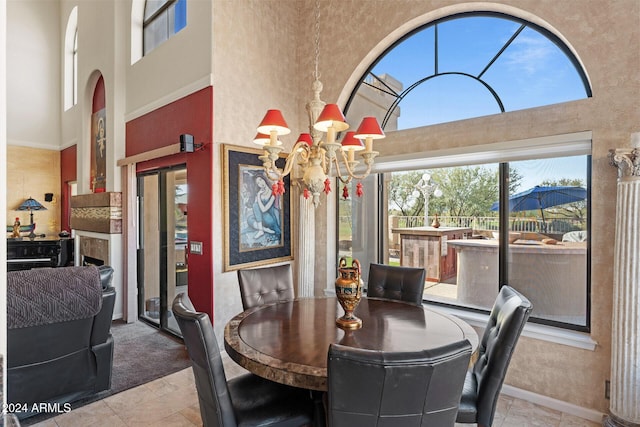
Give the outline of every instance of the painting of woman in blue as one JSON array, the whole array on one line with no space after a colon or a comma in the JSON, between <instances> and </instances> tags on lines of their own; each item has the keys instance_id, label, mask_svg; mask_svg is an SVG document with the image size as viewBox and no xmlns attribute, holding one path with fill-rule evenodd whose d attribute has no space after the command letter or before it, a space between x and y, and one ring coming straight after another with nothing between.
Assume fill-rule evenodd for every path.
<instances>
[{"instance_id":1,"label":"painting of woman in blue","mask_svg":"<svg viewBox=\"0 0 640 427\"><path fill-rule=\"evenodd\" d=\"M241 250L261 249L268 247L280 246L282 242L282 231L281 227L282 199L273 195L271 186L262 168L242 169L242 181L240 199L241 206L240 213L241 226L240 245Z\"/></svg>"}]
</instances>

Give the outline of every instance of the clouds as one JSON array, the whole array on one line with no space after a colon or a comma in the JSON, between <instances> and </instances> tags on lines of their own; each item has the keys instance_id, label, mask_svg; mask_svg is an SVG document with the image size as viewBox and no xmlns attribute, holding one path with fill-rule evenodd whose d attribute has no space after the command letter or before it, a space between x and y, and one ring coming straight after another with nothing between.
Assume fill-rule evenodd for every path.
<instances>
[{"instance_id":1,"label":"clouds","mask_svg":"<svg viewBox=\"0 0 640 427\"><path fill-rule=\"evenodd\" d=\"M546 71L551 66L553 66L556 58L557 47L546 38L539 34L530 30L525 30L519 35L504 53L505 59L505 65L513 71L524 72L530 76L534 75L540 71Z\"/></svg>"}]
</instances>

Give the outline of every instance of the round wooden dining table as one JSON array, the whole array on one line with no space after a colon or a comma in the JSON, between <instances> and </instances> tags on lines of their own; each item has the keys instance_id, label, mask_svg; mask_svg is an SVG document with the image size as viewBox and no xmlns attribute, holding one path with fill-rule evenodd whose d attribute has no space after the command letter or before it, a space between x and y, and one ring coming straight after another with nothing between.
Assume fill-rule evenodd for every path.
<instances>
[{"instance_id":1,"label":"round wooden dining table","mask_svg":"<svg viewBox=\"0 0 640 427\"><path fill-rule=\"evenodd\" d=\"M348 331L336 326L335 320L344 314L335 297L301 298L286 302L275 303L254 307L235 316L225 327L224 346L231 359L252 373L276 382L312 390L327 391L327 356L329 345L335 343L359 348L386 351L415 351L439 347L468 338L475 353L478 345L478 336L471 326L458 318L428 308L402 302L375 298L363 298L353 314L362 319L363 325L360 329Z\"/></svg>"}]
</instances>

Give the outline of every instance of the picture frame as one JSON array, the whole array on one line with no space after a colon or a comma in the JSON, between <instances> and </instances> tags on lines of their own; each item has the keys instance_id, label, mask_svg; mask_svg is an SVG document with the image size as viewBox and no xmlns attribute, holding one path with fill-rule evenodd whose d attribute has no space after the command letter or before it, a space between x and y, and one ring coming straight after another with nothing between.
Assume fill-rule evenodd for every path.
<instances>
[{"instance_id":1,"label":"picture frame","mask_svg":"<svg viewBox=\"0 0 640 427\"><path fill-rule=\"evenodd\" d=\"M224 201L224 272L293 260L292 229L292 205L290 176L283 177L285 194L277 196L272 195L272 186L275 182L267 176L259 156L263 154L263 150L227 144L222 144ZM278 167L283 168L287 155L281 153L280 159L275 162Z\"/></svg>"}]
</instances>

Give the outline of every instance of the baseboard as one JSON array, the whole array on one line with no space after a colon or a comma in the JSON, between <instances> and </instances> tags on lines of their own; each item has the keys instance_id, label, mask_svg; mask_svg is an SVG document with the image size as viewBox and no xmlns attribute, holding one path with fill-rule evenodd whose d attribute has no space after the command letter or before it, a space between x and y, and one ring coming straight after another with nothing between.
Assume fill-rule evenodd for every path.
<instances>
[{"instance_id":1,"label":"baseboard","mask_svg":"<svg viewBox=\"0 0 640 427\"><path fill-rule=\"evenodd\" d=\"M501 393L505 395L527 401L542 406L598 423L601 423L605 414L595 410L583 407L563 401L504 384L502 388Z\"/></svg>"}]
</instances>

